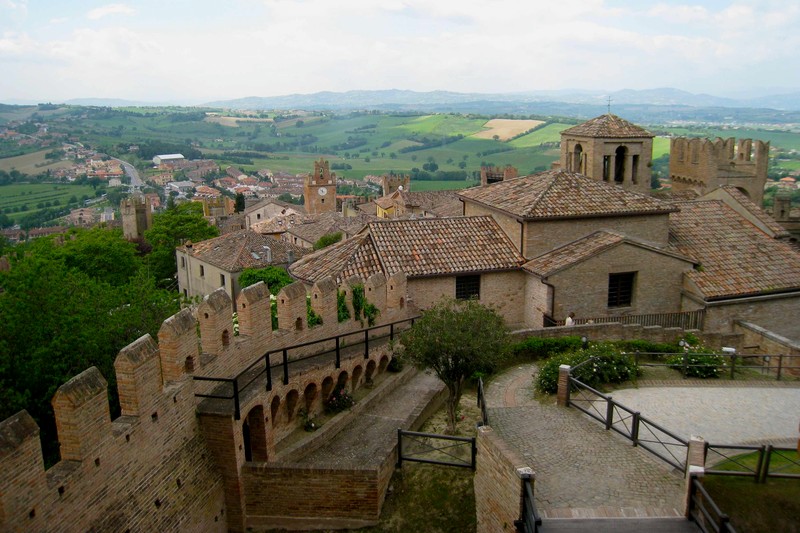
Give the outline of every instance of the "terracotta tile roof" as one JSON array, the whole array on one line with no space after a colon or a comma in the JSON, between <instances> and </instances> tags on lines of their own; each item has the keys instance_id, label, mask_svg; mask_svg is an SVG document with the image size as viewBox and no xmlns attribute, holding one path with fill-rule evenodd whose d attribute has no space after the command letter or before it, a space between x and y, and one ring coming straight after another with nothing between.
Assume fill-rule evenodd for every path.
<instances>
[{"instance_id":1,"label":"terracotta tile roof","mask_svg":"<svg viewBox=\"0 0 800 533\"><path fill-rule=\"evenodd\" d=\"M296 221L287 228L288 233L296 236L308 242L314 243L323 236L334 233L341 232L345 238L353 235L360 231L365 225L372 221L379 220L377 216L373 216L365 214L360 214L354 217L345 217L340 213L326 213L318 215L310 215Z\"/></svg>"},{"instance_id":2,"label":"terracotta tile roof","mask_svg":"<svg viewBox=\"0 0 800 533\"><path fill-rule=\"evenodd\" d=\"M762 209L758 206L736 187L731 185L725 185L720 187L727 192L732 197L753 216L759 220L766 227L775 234L776 237L789 237L789 232L778 223Z\"/></svg>"},{"instance_id":3,"label":"terracotta tile roof","mask_svg":"<svg viewBox=\"0 0 800 533\"><path fill-rule=\"evenodd\" d=\"M693 258L700 264L701 268L688 274L706 299L721 299L731 297L773 293L800 289L800 255L785 243L771 238L753 225L723 202L718 200L677 203L681 211L670 214L670 244L678 251Z\"/></svg>"},{"instance_id":4,"label":"terracotta tile roof","mask_svg":"<svg viewBox=\"0 0 800 533\"><path fill-rule=\"evenodd\" d=\"M473 217L431 218L372 222L359 234L352 238L305 257L290 267L291 274L300 279L312 282L328 276L343 280L353 274L370 275L379 271L388 276L402 270L409 277L418 277L515 269L525 261L490 216Z\"/></svg>"},{"instance_id":5,"label":"terracotta tile roof","mask_svg":"<svg viewBox=\"0 0 800 533\"><path fill-rule=\"evenodd\" d=\"M204 262L208 263L228 272L237 272L247 268L263 268L270 265L288 263L290 252L297 260L309 251L283 241L245 229L193 244L178 247L179 250L184 251Z\"/></svg>"},{"instance_id":6,"label":"terracotta tile roof","mask_svg":"<svg viewBox=\"0 0 800 533\"><path fill-rule=\"evenodd\" d=\"M643 194L627 191L618 186L594 180L580 174L557 169L474 188L468 189L459 193L462 198L492 207L524 219L542 219L632 215L645 214L663 214L677 210L672 205Z\"/></svg>"},{"instance_id":7,"label":"terracotta tile roof","mask_svg":"<svg viewBox=\"0 0 800 533\"><path fill-rule=\"evenodd\" d=\"M374 274L384 271L373 242L372 238L369 233L362 233L313 253L306 256L289 267L289 271L295 278L312 283L319 281L327 277L332 277L339 283L346 280L352 276L356 276L365 279Z\"/></svg>"},{"instance_id":8,"label":"terracotta tile roof","mask_svg":"<svg viewBox=\"0 0 800 533\"><path fill-rule=\"evenodd\" d=\"M422 209L429 214L441 217L460 216L463 214L462 204L457 194L453 191L397 191L397 193L407 207Z\"/></svg>"},{"instance_id":9,"label":"terracotta tile roof","mask_svg":"<svg viewBox=\"0 0 800 533\"><path fill-rule=\"evenodd\" d=\"M576 126L570 128L561 132L562 135L593 137L628 138L655 137L654 135L645 129L615 115L611 114L606 114L594 118Z\"/></svg>"},{"instance_id":10,"label":"terracotta tile roof","mask_svg":"<svg viewBox=\"0 0 800 533\"><path fill-rule=\"evenodd\" d=\"M524 269L543 278L550 276L564 269L624 243L631 244L651 251L655 253L677 257L691 263L693 259L677 254L671 250L663 250L616 233L604 230L600 230L537 257L522 265Z\"/></svg>"}]
</instances>

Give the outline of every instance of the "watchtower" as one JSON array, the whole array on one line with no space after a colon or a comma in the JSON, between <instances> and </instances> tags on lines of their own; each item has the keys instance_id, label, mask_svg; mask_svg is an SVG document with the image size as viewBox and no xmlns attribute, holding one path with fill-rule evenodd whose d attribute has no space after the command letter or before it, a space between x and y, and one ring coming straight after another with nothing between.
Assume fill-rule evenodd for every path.
<instances>
[{"instance_id":1,"label":"watchtower","mask_svg":"<svg viewBox=\"0 0 800 533\"><path fill-rule=\"evenodd\" d=\"M332 212L336 212L336 177L335 173L331 173L329 167L329 162L321 158L320 160L314 162L314 170L312 174L306 176L304 182L304 200L306 213L311 214L318 214Z\"/></svg>"},{"instance_id":2,"label":"watchtower","mask_svg":"<svg viewBox=\"0 0 800 533\"><path fill-rule=\"evenodd\" d=\"M582 174L593 179L616 184L627 190L647 194L650 188L653 134L634 124L610 113L595 118L561 132L561 151L560 168L565 170Z\"/></svg>"},{"instance_id":3,"label":"watchtower","mask_svg":"<svg viewBox=\"0 0 800 533\"><path fill-rule=\"evenodd\" d=\"M390 195L401 188L406 191L410 191L410 185L411 179L409 175L401 175L389 174L381 177L381 182L383 194L384 197Z\"/></svg>"},{"instance_id":4,"label":"watchtower","mask_svg":"<svg viewBox=\"0 0 800 533\"><path fill-rule=\"evenodd\" d=\"M149 199L145 197L133 197L122 200L120 207L122 215L123 231L124 237L129 240L142 240L144 232L152 226L152 212Z\"/></svg>"}]
</instances>

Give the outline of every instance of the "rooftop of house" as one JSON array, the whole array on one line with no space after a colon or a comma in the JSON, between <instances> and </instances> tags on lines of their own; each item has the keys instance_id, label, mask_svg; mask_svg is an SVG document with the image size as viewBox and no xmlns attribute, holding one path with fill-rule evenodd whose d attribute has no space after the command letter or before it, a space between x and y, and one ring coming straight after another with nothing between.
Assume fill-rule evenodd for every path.
<instances>
[{"instance_id":1,"label":"rooftop of house","mask_svg":"<svg viewBox=\"0 0 800 533\"><path fill-rule=\"evenodd\" d=\"M519 267L525 260L490 216L473 217L433 218L377 221L369 223L358 235L307 256L290 267L290 273L297 278L309 282L314 282L329 276L340 281L345 280L354 275L365 277L380 272L388 276L402 270L409 278L507 270Z\"/></svg>"},{"instance_id":2,"label":"rooftop of house","mask_svg":"<svg viewBox=\"0 0 800 533\"><path fill-rule=\"evenodd\" d=\"M626 138L638 138L647 137L651 138L655 136L645 129L615 115L609 113L594 118L575 126L561 132L562 135L589 137Z\"/></svg>"},{"instance_id":3,"label":"rooftop of house","mask_svg":"<svg viewBox=\"0 0 800 533\"><path fill-rule=\"evenodd\" d=\"M334 233L341 232L345 238L353 235L360 231L364 226L370 222L378 220L378 217L362 213L352 217L344 217L341 213L335 212L316 215L308 215L294 221L287 229L288 232L307 242L316 243L322 236Z\"/></svg>"},{"instance_id":4,"label":"rooftop of house","mask_svg":"<svg viewBox=\"0 0 800 533\"><path fill-rule=\"evenodd\" d=\"M779 224L761 208L758 206L748 197L736 187L731 185L725 185L720 187L721 190L728 194L752 216L765 226L769 231L773 233L774 237L781 238L789 236L789 232Z\"/></svg>"},{"instance_id":5,"label":"rooftop of house","mask_svg":"<svg viewBox=\"0 0 800 533\"><path fill-rule=\"evenodd\" d=\"M666 214L677 210L674 206L646 195L625 190L618 186L594 180L581 174L555 169L470 189L460 192L459 196L468 202L472 201L505 212L522 219L548 219Z\"/></svg>"},{"instance_id":6,"label":"rooftop of house","mask_svg":"<svg viewBox=\"0 0 800 533\"><path fill-rule=\"evenodd\" d=\"M245 229L196 243L191 243L178 247L179 251L185 252L198 259L228 272L238 272L246 268L264 268L270 265L289 263L290 255L295 259L299 259L307 250L283 241Z\"/></svg>"},{"instance_id":7,"label":"rooftop of house","mask_svg":"<svg viewBox=\"0 0 800 533\"><path fill-rule=\"evenodd\" d=\"M680 211L670 214L670 244L673 249L694 259L701 267L687 274L707 300L711 300L800 290L800 254L784 242L772 238L754 225L721 200L677 202Z\"/></svg>"},{"instance_id":8,"label":"rooftop of house","mask_svg":"<svg viewBox=\"0 0 800 533\"><path fill-rule=\"evenodd\" d=\"M691 263L693 259L677 254L673 251L658 248L614 232L600 230L534 258L523 265L524 270L545 278L615 247L625 243L649 250L653 252L679 258Z\"/></svg>"},{"instance_id":9,"label":"rooftop of house","mask_svg":"<svg viewBox=\"0 0 800 533\"><path fill-rule=\"evenodd\" d=\"M246 206L244 213L248 214L252 212L271 205L279 206L283 209L290 210L296 213L304 213L305 209L303 205L289 203L273 198L266 198Z\"/></svg>"},{"instance_id":10,"label":"rooftop of house","mask_svg":"<svg viewBox=\"0 0 800 533\"><path fill-rule=\"evenodd\" d=\"M463 213L463 207L456 192L452 191L416 191L398 190L390 196L395 197L402 201L407 208L415 208L420 209L432 215L443 217L461 216Z\"/></svg>"}]
</instances>

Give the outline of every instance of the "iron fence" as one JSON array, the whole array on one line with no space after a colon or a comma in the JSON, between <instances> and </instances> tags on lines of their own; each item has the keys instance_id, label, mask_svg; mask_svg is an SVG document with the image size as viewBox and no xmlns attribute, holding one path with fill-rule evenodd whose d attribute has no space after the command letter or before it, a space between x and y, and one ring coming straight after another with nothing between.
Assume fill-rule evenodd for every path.
<instances>
[{"instance_id":1,"label":"iron fence","mask_svg":"<svg viewBox=\"0 0 800 533\"><path fill-rule=\"evenodd\" d=\"M614 316L609 315L605 316L578 318L573 319L573 325L585 325L615 323L628 324L638 324L642 326L660 326L666 328L681 328L685 330L694 329L702 330L705 316L705 308L700 310L674 313L662 313ZM552 326L564 326L564 320L557 321L551 320L551 324L545 323L545 327Z\"/></svg>"},{"instance_id":2,"label":"iron fence","mask_svg":"<svg viewBox=\"0 0 800 533\"><path fill-rule=\"evenodd\" d=\"M449 466L470 468L474 471L476 466L477 448L475 437L463 437L417 432L398 429L397 460L396 468L401 468L403 462L416 462Z\"/></svg>"},{"instance_id":3,"label":"iron fence","mask_svg":"<svg viewBox=\"0 0 800 533\"><path fill-rule=\"evenodd\" d=\"M521 514L520 519L516 520L514 524L518 533L538 533L542 524L542 520L536 508L533 491L533 483L529 477L522 478L522 497Z\"/></svg>"},{"instance_id":4,"label":"iron fence","mask_svg":"<svg viewBox=\"0 0 800 533\"><path fill-rule=\"evenodd\" d=\"M567 405L572 406L605 425L606 430L612 430L632 441L633 446L640 446L654 455L677 469L685 471L688 446L688 441L678 436L641 415L640 413L614 401L612 397L601 392L589 386L570 376L570 384L572 388L569 395Z\"/></svg>"},{"instance_id":5,"label":"iron fence","mask_svg":"<svg viewBox=\"0 0 800 533\"><path fill-rule=\"evenodd\" d=\"M477 404L481 411L481 425L485 426L488 425L488 415L486 401L485 402L484 384L482 378L478 378L477 397Z\"/></svg>"},{"instance_id":6,"label":"iron fence","mask_svg":"<svg viewBox=\"0 0 800 533\"><path fill-rule=\"evenodd\" d=\"M203 399L233 400L234 418L240 420L241 395L258 380L264 379L267 392L273 389L273 370L282 369L282 381L284 385L289 383L290 365L296 365L307 361L324 357L332 357L335 368L340 368L344 347L343 340L359 335L359 342L346 346L349 352L360 352L363 347L363 358L368 360L370 345L385 339L394 340L399 325L413 325L418 316L416 316L386 324L383 324L329 337L268 351L232 378L225 377L193 376L194 381L216 384L211 393L195 393L195 397ZM321 351L289 359L289 351L320 345ZM280 363L271 362L271 355L280 354ZM370 332L388 329L388 333L384 333L370 336ZM334 345L333 349L324 347L332 342Z\"/></svg>"},{"instance_id":7,"label":"iron fence","mask_svg":"<svg viewBox=\"0 0 800 533\"><path fill-rule=\"evenodd\" d=\"M733 380L737 379L737 374L741 377L748 372L759 375L763 377L780 381L786 378L800 378L800 355L774 354L701 353L688 351L682 353L638 352L629 353L638 367L666 367L678 370L683 374L684 379L689 377L693 374L701 374L707 377L723 377ZM717 364L705 358L709 356L713 356L721 360L723 364ZM675 358L675 361L667 362L666 358Z\"/></svg>"},{"instance_id":8,"label":"iron fence","mask_svg":"<svg viewBox=\"0 0 800 533\"><path fill-rule=\"evenodd\" d=\"M712 475L721 475L747 477L752 477L755 483L765 483L768 478L779 478L800 479L800 461L797 457L795 448L776 447L771 445L752 446L718 445L706 443L705 452L707 466L704 473ZM753 454L757 454L755 464L751 466Z\"/></svg>"},{"instance_id":9,"label":"iron fence","mask_svg":"<svg viewBox=\"0 0 800 533\"><path fill-rule=\"evenodd\" d=\"M728 515L722 512L705 489L697 476L692 474L690 480L689 507L689 519L695 522L704 533L736 533L736 531L730 523L730 519Z\"/></svg>"}]
</instances>

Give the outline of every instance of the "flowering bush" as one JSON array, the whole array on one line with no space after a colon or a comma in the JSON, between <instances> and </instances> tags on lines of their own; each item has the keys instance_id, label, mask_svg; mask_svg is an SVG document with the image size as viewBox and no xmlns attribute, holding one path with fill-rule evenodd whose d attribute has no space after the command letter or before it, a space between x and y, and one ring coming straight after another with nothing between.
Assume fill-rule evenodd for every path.
<instances>
[{"instance_id":1,"label":"flowering bush","mask_svg":"<svg viewBox=\"0 0 800 533\"><path fill-rule=\"evenodd\" d=\"M239 320L238 313L234 312L232 316L234 337L235 336L239 336L240 332L239 324Z\"/></svg>"},{"instance_id":2,"label":"flowering bush","mask_svg":"<svg viewBox=\"0 0 800 533\"><path fill-rule=\"evenodd\" d=\"M343 386L337 386L328 398L324 402L325 411L330 414L335 414L350 408L355 404L355 401L351 395L345 390Z\"/></svg>"},{"instance_id":3,"label":"flowering bush","mask_svg":"<svg viewBox=\"0 0 800 533\"><path fill-rule=\"evenodd\" d=\"M677 354L666 359L666 363L672 368L680 371L685 377L714 378L718 377L724 370L726 366L725 357L720 355L697 353L688 353L684 354Z\"/></svg>"},{"instance_id":4,"label":"flowering bush","mask_svg":"<svg viewBox=\"0 0 800 533\"><path fill-rule=\"evenodd\" d=\"M623 354L612 343L599 343L590 345L587 349L581 349L556 355L550 358L540 369L536 382L536 389L541 392L548 393L557 393L558 383L559 365L568 364L573 368L593 357L597 358L573 370L572 375L581 382L593 387L608 383L620 383L635 379L640 373L638 366L631 355Z\"/></svg>"}]
</instances>

